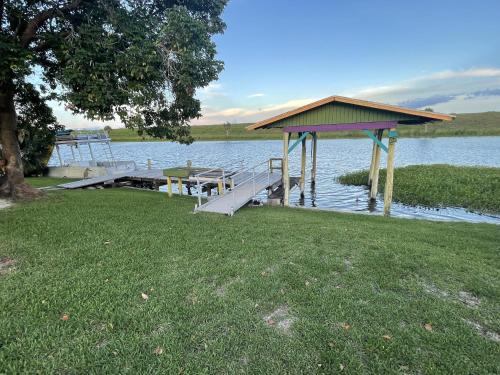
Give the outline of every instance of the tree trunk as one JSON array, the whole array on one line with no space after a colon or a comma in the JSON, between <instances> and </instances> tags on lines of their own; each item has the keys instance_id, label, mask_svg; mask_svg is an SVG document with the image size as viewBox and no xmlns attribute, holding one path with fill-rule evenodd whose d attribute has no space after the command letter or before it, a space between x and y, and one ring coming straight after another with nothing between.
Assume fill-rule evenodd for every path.
<instances>
[{"instance_id":1,"label":"tree trunk","mask_svg":"<svg viewBox=\"0 0 500 375\"><path fill-rule=\"evenodd\" d=\"M24 180L24 176L23 167L20 149L16 133L17 122L14 101L14 86L12 82L0 82L0 140L3 163L4 176L0 177L0 197L8 197L12 199L21 198L35 198L44 194L41 191L33 188L26 184Z\"/></svg>"}]
</instances>

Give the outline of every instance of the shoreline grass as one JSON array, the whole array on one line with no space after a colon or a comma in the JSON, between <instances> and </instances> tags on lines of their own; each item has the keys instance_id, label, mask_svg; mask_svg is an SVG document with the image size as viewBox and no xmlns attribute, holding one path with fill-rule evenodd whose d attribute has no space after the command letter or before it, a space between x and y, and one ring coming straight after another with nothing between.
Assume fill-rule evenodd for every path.
<instances>
[{"instance_id":1,"label":"shoreline grass","mask_svg":"<svg viewBox=\"0 0 500 375\"><path fill-rule=\"evenodd\" d=\"M435 222L270 207L244 208L233 217L191 213L195 201L188 196L165 199L165 194L125 189L51 191L46 198L0 210L0 261L11 266L0 269L0 367L4 373L124 373L333 373L342 370L346 373L499 373L500 292L499 233L497 225Z\"/></svg>"},{"instance_id":2,"label":"shoreline grass","mask_svg":"<svg viewBox=\"0 0 500 375\"><path fill-rule=\"evenodd\" d=\"M409 166L395 169L393 200L410 206L442 207L459 207L483 213L500 214L500 168L482 167L470 167L433 164L435 165L421 165ZM347 174L339 177L339 182L343 184L360 186L367 185L368 171L364 170ZM383 193L385 184L386 170L380 169L379 191Z\"/></svg>"},{"instance_id":3,"label":"shoreline grass","mask_svg":"<svg viewBox=\"0 0 500 375\"><path fill-rule=\"evenodd\" d=\"M53 186L64 183L68 183L70 182L80 180L78 179L65 178L45 177L26 177L25 179L27 183L33 187L37 188L41 188Z\"/></svg>"},{"instance_id":4,"label":"shoreline grass","mask_svg":"<svg viewBox=\"0 0 500 375\"><path fill-rule=\"evenodd\" d=\"M399 137L436 137L459 136L496 136L500 135L500 112L485 112L487 113L458 114L456 119L450 123L441 123L429 124L426 126L403 126L398 129ZM248 131L244 128L249 124L233 124L228 136L223 125L213 125L191 126L191 134L196 141L265 140L273 140L282 139L282 133L281 129L272 129L256 131ZM116 142L163 141L148 136L144 137L138 136L135 130L129 129L113 129L110 133L111 139ZM362 132L356 131L346 131L342 132L320 133L318 138L325 139L358 138L366 137Z\"/></svg>"}]
</instances>

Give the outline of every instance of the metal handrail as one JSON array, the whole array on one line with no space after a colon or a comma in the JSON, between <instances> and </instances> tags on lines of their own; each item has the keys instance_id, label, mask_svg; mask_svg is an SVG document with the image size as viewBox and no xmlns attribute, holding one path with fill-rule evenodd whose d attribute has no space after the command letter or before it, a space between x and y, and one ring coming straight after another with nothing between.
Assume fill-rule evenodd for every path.
<instances>
[{"instance_id":1,"label":"metal handrail","mask_svg":"<svg viewBox=\"0 0 500 375\"><path fill-rule=\"evenodd\" d=\"M234 178L234 177L239 175L248 170L253 169L263 164L267 164L269 161L267 160L262 162L261 162L245 168L242 168L239 172L232 175L231 174L231 178L235 179Z\"/></svg>"},{"instance_id":2,"label":"metal handrail","mask_svg":"<svg viewBox=\"0 0 500 375\"><path fill-rule=\"evenodd\" d=\"M203 187L211 182L208 181L203 183L200 182L200 176L216 170L221 172L221 176L215 176L215 179L219 181L222 179L223 187L223 195L228 191L232 196L233 203L232 212L235 205L235 191L237 190L245 184L252 181L253 196L256 196L257 192L256 182L260 177L267 178L268 184L270 184L272 174L274 169L280 169L278 168L271 168L272 163L271 160L283 160L280 158L273 158L258 163L248 167L244 167L229 176L232 181L232 186L226 189L226 172L224 168L215 168L208 171L201 172L195 176L198 189L198 207L202 206L201 199ZM235 183L235 177L242 175L243 173L251 171L251 175L249 177ZM261 165L266 165L266 169L262 171L257 170L263 166Z\"/></svg>"},{"instance_id":3,"label":"metal handrail","mask_svg":"<svg viewBox=\"0 0 500 375\"><path fill-rule=\"evenodd\" d=\"M198 177L214 171L221 170L219 171L224 171L223 168L212 168L214 169L207 170L199 173L194 176L197 177Z\"/></svg>"}]
</instances>

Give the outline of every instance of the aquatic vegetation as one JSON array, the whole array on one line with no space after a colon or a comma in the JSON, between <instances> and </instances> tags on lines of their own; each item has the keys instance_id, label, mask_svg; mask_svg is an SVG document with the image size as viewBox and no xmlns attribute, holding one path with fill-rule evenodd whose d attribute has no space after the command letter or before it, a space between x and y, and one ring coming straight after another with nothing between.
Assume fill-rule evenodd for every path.
<instances>
[{"instance_id":1,"label":"aquatic vegetation","mask_svg":"<svg viewBox=\"0 0 500 375\"><path fill-rule=\"evenodd\" d=\"M439 164L432 165L415 165L395 169L393 199L398 202L415 206L440 207L460 207L474 211L486 213L500 213L500 168L455 166ZM340 183L348 185L366 185L368 178L368 170L345 174L337 179ZM383 168L380 172L379 189L383 193L386 172Z\"/></svg>"}]
</instances>

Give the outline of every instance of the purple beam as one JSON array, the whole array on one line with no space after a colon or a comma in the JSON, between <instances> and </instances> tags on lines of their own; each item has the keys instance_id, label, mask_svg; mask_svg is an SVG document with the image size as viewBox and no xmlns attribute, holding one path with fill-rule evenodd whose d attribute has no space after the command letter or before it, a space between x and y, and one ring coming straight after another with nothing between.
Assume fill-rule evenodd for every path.
<instances>
[{"instance_id":1,"label":"purple beam","mask_svg":"<svg viewBox=\"0 0 500 375\"><path fill-rule=\"evenodd\" d=\"M388 129L397 127L398 124L397 121L386 121L382 122L366 122L354 123L332 124L310 125L290 126L283 128L283 132L291 133L298 132L329 132L340 131L353 130L376 129Z\"/></svg>"}]
</instances>

